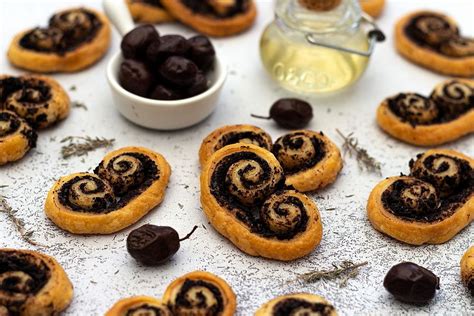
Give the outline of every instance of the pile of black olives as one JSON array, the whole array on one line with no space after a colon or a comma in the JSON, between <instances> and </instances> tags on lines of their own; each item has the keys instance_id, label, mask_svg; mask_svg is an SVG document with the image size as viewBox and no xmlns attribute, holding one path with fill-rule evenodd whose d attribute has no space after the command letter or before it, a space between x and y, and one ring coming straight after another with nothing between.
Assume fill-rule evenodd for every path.
<instances>
[{"instance_id":1,"label":"pile of black olives","mask_svg":"<svg viewBox=\"0 0 474 316\"><path fill-rule=\"evenodd\" d=\"M121 43L122 53L125 59L120 66L119 79L121 86L130 92L143 97L160 100L175 100L187 98L200 94L208 89L208 79L205 74L212 68L215 58L215 51L213 45L207 37L199 35L186 39L179 35L168 35L160 36L154 26L146 24L137 27L124 36Z\"/></svg>"}]
</instances>

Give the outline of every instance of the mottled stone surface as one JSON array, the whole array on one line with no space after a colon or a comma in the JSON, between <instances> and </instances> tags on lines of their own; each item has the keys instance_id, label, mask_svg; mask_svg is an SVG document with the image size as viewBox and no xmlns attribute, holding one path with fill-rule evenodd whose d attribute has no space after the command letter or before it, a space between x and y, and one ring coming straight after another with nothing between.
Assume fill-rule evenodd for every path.
<instances>
[{"instance_id":1,"label":"mottled stone surface","mask_svg":"<svg viewBox=\"0 0 474 316\"><path fill-rule=\"evenodd\" d=\"M243 254L211 227L200 209L197 152L201 141L211 130L224 124L243 123L257 124L269 131L275 139L285 132L270 122L251 118L250 113L265 114L276 99L293 95L280 89L267 78L259 61L258 40L263 27L272 19L271 1L259 1L260 13L257 23L251 31L240 36L214 41L218 53L228 65L229 74L219 106L213 115L200 125L177 132L159 132L140 128L128 122L115 110L105 78L106 62L119 47L119 34L114 33L111 51L96 65L80 73L55 75L67 90L74 85L77 90L69 92L72 100L84 102L89 110L73 109L69 118L57 126L41 132L37 148L20 162L0 168L0 184L10 186L0 190L25 222L27 228L34 231L33 239L50 246L42 251L56 257L66 270L75 286L75 299L65 315L101 315L117 300L123 297L141 294L160 296L169 282L187 272L203 269L220 275L232 285L238 297L238 315L251 315L260 305L277 295L302 291L323 295L335 305L341 314L447 314L454 315L474 313L472 299L461 283L458 266L461 256L474 239L474 229L472 225L444 245L415 247L401 244L375 231L367 220L365 206L370 190L382 177L360 171L354 158L346 157L344 169L334 185L312 196L320 208L324 227L322 244L309 257L290 263L283 263L256 258ZM65 161L60 158L60 139L71 135L86 135L116 138L115 148L130 145L147 146L162 153L170 162L173 172L164 203L135 225L112 236L74 236L60 230L44 216L43 206L47 192L56 178L73 172L93 170L107 150L98 150L83 158L71 158ZM345 133L354 132L363 147L383 163L383 177L408 172L408 160L424 149L403 144L389 137L379 130L375 122L375 107L385 97L403 91L414 91L427 94L443 77L417 67L398 56L393 49L392 27L398 16L417 8L443 9L458 20L465 34L474 35L471 13L474 7L470 0L440 0L426 1L399 0L389 1L386 12L379 21L389 40L377 49L367 72L355 86L336 96L307 99L313 104L315 117L310 127L324 132L338 144L343 144L335 131L336 127ZM153 268L140 266L127 254L125 240L130 230L146 223L172 226L183 236L196 224L202 225L189 240L184 242L176 256L166 265ZM411 261L431 269L441 278L441 288L433 302L423 307L414 307L395 301L382 287L383 277L391 266L402 261ZM0 18L1 22L0 52L5 53L10 38L18 31L44 22L54 11L65 7L65 2L57 0L0 0ZM369 261L369 266L363 269L357 279L350 280L347 287L339 288L337 281L322 281L314 284L288 283L296 274L312 269L324 269L344 260ZM0 213L0 247L37 249L23 242L4 214ZM474 156L474 138L470 136L446 146ZM158 27L161 34L178 32L189 36L195 34L176 23ZM22 72L9 66L4 54L0 60L0 72L15 74ZM100 8L100 1L68 1L89 6Z\"/></svg>"}]
</instances>

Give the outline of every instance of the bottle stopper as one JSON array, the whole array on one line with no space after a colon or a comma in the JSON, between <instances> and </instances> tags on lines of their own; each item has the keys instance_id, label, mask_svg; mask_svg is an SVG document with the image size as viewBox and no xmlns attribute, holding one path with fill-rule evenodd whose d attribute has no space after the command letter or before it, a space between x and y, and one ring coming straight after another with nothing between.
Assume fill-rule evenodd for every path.
<instances>
[{"instance_id":1,"label":"bottle stopper","mask_svg":"<svg viewBox=\"0 0 474 316\"><path fill-rule=\"evenodd\" d=\"M340 4L342 0L299 0L300 5L304 7L309 10L316 11L327 11L331 10L335 8Z\"/></svg>"}]
</instances>

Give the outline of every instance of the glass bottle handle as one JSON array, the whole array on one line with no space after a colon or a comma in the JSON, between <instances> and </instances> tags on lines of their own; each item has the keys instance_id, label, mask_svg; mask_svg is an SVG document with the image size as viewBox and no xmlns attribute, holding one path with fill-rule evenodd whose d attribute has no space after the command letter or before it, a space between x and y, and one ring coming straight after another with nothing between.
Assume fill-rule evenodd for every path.
<instances>
[{"instance_id":1,"label":"glass bottle handle","mask_svg":"<svg viewBox=\"0 0 474 316\"><path fill-rule=\"evenodd\" d=\"M375 44L378 42L383 42L386 38L384 34L378 27L374 20L367 14L363 13L361 17L361 22L367 24L373 28L369 31L368 31L367 35L369 39L369 46L366 51L362 51L340 46L326 43L319 41L315 38L313 33L307 33L305 37L308 42L313 45L339 50L345 52L359 55L367 57L370 57L374 50Z\"/></svg>"}]
</instances>

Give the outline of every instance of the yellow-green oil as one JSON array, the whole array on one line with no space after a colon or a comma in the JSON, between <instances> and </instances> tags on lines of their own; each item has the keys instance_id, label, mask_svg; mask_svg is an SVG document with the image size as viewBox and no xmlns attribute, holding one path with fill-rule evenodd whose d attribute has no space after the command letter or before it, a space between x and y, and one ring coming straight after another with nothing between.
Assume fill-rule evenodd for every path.
<instances>
[{"instance_id":1,"label":"yellow-green oil","mask_svg":"<svg viewBox=\"0 0 474 316\"><path fill-rule=\"evenodd\" d=\"M356 81L366 69L368 62L368 57L329 48L313 45L307 42L305 37L296 35L290 36L282 31L275 23L271 23L265 30L261 38L260 47L261 58L264 66L270 75L285 88L298 93L311 94L330 93L345 88ZM368 48L368 39L363 31L348 35L341 45L365 52Z\"/></svg>"}]
</instances>

